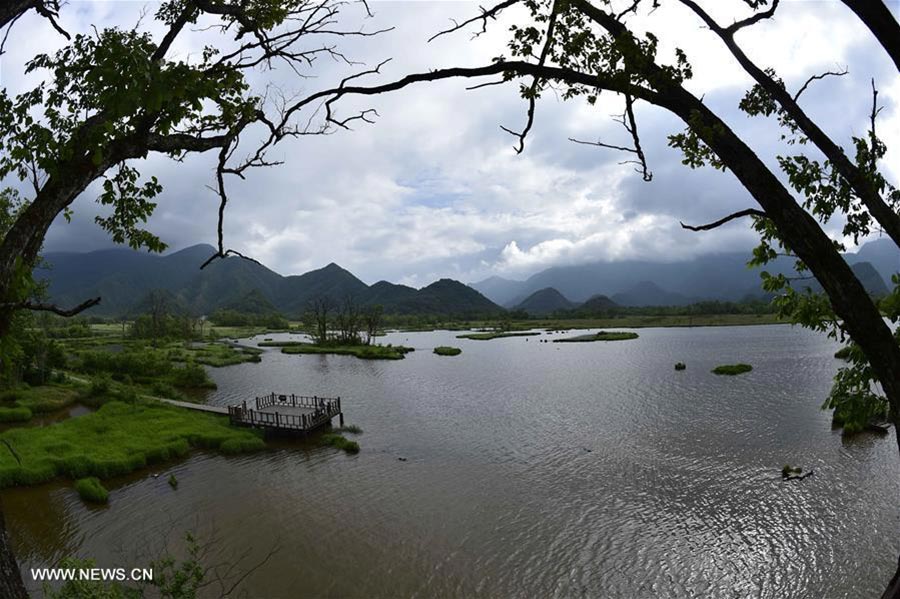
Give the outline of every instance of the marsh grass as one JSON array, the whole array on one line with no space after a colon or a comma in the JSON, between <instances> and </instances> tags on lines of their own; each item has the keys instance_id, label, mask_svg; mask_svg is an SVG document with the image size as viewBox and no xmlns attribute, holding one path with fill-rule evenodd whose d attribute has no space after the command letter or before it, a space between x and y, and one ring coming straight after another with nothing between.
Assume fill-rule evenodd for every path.
<instances>
[{"instance_id":1,"label":"marsh grass","mask_svg":"<svg viewBox=\"0 0 900 599\"><path fill-rule=\"evenodd\" d=\"M210 343L205 345L200 346L186 350L192 355L194 360L198 363L214 367L221 367L238 364L246 362L261 362L260 355L263 351L255 348L230 346L220 343Z\"/></svg>"},{"instance_id":2,"label":"marsh grass","mask_svg":"<svg viewBox=\"0 0 900 599\"><path fill-rule=\"evenodd\" d=\"M32 418L33 414L31 410L25 407L0 407L0 423L5 423L24 422L29 420Z\"/></svg>"},{"instance_id":3,"label":"marsh grass","mask_svg":"<svg viewBox=\"0 0 900 599\"><path fill-rule=\"evenodd\" d=\"M107 489L103 486L98 478L94 477L79 478L75 483L75 488L82 500L92 503L104 504L108 502L109 493Z\"/></svg>"},{"instance_id":4,"label":"marsh grass","mask_svg":"<svg viewBox=\"0 0 900 599\"><path fill-rule=\"evenodd\" d=\"M297 343L290 345L282 346L281 352L287 354L324 354L351 355L361 359L381 359L396 360L403 359L407 353L415 350L409 347L388 345L360 345L356 346L324 345L317 345L309 343Z\"/></svg>"},{"instance_id":5,"label":"marsh grass","mask_svg":"<svg viewBox=\"0 0 900 599\"><path fill-rule=\"evenodd\" d=\"M728 375L730 376L737 375L752 371L753 367L749 364L739 363L738 364L722 365L716 367L711 371L715 374L720 375Z\"/></svg>"},{"instance_id":6,"label":"marsh grass","mask_svg":"<svg viewBox=\"0 0 900 599\"><path fill-rule=\"evenodd\" d=\"M463 339L480 340L490 340L500 338L531 336L536 336L541 334L540 332L528 331L507 331L503 332L499 331L492 331L490 332L468 333L467 334L457 335L457 338Z\"/></svg>"},{"instance_id":7,"label":"marsh grass","mask_svg":"<svg viewBox=\"0 0 900 599\"><path fill-rule=\"evenodd\" d=\"M11 423L28 421L36 414L43 414L55 412L66 408L76 403L83 403L94 406L100 402L92 402L87 396L88 386L70 383L53 383L34 387L23 385L4 392L0 397L0 422Z\"/></svg>"},{"instance_id":8,"label":"marsh grass","mask_svg":"<svg viewBox=\"0 0 900 599\"><path fill-rule=\"evenodd\" d=\"M343 450L348 453L353 454L359 453L360 448L357 442L346 439L343 435L335 433L326 433L319 437L319 444L326 446L331 446Z\"/></svg>"},{"instance_id":9,"label":"marsh grass","mask_svg":"<svg viewBox=\"0 0 900 599\"><path fill-rule=\"evenodd\" d=\"M342 433L361 434L363 433L363 429L356 425L345 425L344 427L332 428L332 432Z\"/></svg>"},{"instance_id":10,"label":"marsh grass","mask_svg":"<svg viewBox=\"0 0 900 599\"><path fill-rule=\"evenodd\" d=\"M612 341L631 340L639 337L638 333L622 331L600 331L595 333L560 339L553 339L554 343L588 342L607 341Z\"/></svg>"},{"instance_id":11,"label":"marsh grass","mask_svg":"<svg viewBox=\"0 0 900 599\"><path fill-rule=\"evenodd\" d=\"M266 446L256 431L229 427L227 418L219 415L188 410L153 401L137 399L132 405L117 400L107 403L96 412L45 427L12 429L0 434L0 487L38 484L58 477L76 479L94 476L103 479L128 473L151 464L186 455L193 448L206 448L230 454L257 450Z\"/></svg>"},{"instance_id":12,"label":"marsh grass","mask_svg":"<svg viewBox=\"0 0 900 599\"><path fill-rule=\"evenodd\" d=\"M461 354L462 350L459 348L447 346L439 346L434 348L433 353L442 356L455 356Z\"/></svg>"}]
</instances>

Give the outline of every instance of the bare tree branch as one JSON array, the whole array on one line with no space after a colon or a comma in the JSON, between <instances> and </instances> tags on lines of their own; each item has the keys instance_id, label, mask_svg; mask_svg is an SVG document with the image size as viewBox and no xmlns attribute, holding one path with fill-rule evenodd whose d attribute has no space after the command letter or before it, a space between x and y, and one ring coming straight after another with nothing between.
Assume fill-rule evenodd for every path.
<instances>
[{"instance_id":1,"label":"bare tree branch","mask_svg":"<svg viewBox=\"0 0 900 599\"><path fill-rule=\"evenodd\" d=\"M537 98L541 81L539 77L535 75L529 88L523 94L528 101L527 118L526 124L522 131L518 133L511 130L501 125L501 129L519 138L518 146L514 149L518 155L524 151L525 139L533 125ZM551 47L554 41L554 32L557 16L557 9L556 2L554 2L548 20L547 28L545 36L545 42L542 48L538 61L538 66L544 66Z\"/></svg>"},{"instance_id":2,"label":"bare tree branch","mask_svg":"<svg viewBox=\"0 0 900 599\"><path fill-rule=\"evenodd\" d=\"M35 311L43 311L52 312L61 316L70 317L101 303L101 297L96 297L85 301L75 307L68 309L61 308L54 304L42 303L36 303L27 301L23 302L7 303L0 304L0 309L26 310Z\"/></svg>"},{"instance_id":3,"label":"bare tree branch","mask_svg":"<svg viewBox=\"0 0 900 599\"><path fill-rule=\"evenodd\" d=\"M773 17L776 10L779 4L780 0L773 0L772 4L767 10L756 13L750 17L736 22L724 29L728 34L732 35L741 29L755 24L761 21Z\"/></svg>"},{"instance_id":4,"label":"bare tree branch","mask_svg":"<svg viewBox=\"0 0 900 599\"><path fill-rule=\"evenodd\" d=\"M639 172L640 172L644 181L649 183L652 179L653 175L648 169L645 155L641 145L637 126L633 108L633 97L629 94L625 94L626 110L623 116L622 124L631 135L633 141L635 153L637 155L640 166ZM627 122L624 120L627 116Z\"/></svg>"},{"instance_id":5,"label":"bare tree branch","mask_svg":"<svg viewBox=\"0 0 900 599\"><path fill-rule=\"evenodd\" d=\"M680 222L682 228L693 231L704 231L714 229L736 219L748 216L753 216L763 218L767 218L766 213L760 210L751 208L737 212L724 217L714 222L707 224L693 226Z\"/></svg>"},{"instance_id":6,"label":"bare tree branch","mask_svg":"<svg viewBox=\"0 0 900 599\"><path fill-rule=\"evenodd\" d=\"M522 1L523 0L505 0L489 9L480 8L482 14L459 23L454 22L454 26L448 29L441 31L430 37L427 41L430 42L441 36L452 33L461 29L476 21L482 21L482 31L474 33L473 38L477 37L486 32L488 19L496 19L497 15L505 9Z\"/></svg>"},{"instance_id":7,"label":"bare tree branch","mask_svg":"<svg viewBox=\"0 0 900 599\"><path fill-rule=\"evenodd\" d=\"M800 96L808 87L812 82L823 79L829 76L843 76L848 74L848 70L845 68L841 71L827 71L823 73L809 77L793 97L793 101L797 102Z\"/></svg>"}]
</instances>

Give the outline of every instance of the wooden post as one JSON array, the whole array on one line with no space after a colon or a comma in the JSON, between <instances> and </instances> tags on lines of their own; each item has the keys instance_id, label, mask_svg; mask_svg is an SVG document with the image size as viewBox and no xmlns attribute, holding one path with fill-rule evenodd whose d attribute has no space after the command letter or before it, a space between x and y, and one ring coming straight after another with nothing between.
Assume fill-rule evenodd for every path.
<instances>
[{"instance_id":1,"label":"wooden post","mask_svg":"<svg viewBox=\"0 0 900 599\"><path fill-rule=\"evenodd\" d=\"M341 428L345 427L344 426L344 420L343 413L341 412L339 412L339 423Z\"/></svg>"},{"instance_id":2,"label":"wooden post","mask_svg":"<svg viewBox=\"0 0 900 599\"><path fill-rule=\"evenodd\" d=\"M280 425L279 424L279 412L276 411L275 414L275 421L276 427L277 429Z\"/></svg>"}]
</instances>

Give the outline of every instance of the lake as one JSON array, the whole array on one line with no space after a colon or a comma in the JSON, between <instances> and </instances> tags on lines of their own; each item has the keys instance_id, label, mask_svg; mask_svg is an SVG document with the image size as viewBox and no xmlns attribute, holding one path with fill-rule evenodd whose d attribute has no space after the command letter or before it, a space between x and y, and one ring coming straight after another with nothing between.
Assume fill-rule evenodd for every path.
<instances>
[{"instance_id":1,"label":"lake","mask_svg":"<svg viewBox=\"0 0 900 599\"><path fill-rule=\"evenodd\" d=\"M207 402L223 405L272 391L341 397L347 422L363 427L358 456L298 442L278 442L271 451L232 458L197 452L187 459L112 481L109 507L85 507L69 484L58 483L2 492L7 521L22 566L48 565L69 554L96 558L100 566L146 566L167 544L177 549L186 530L212 546L209 561L229 563L249 574L239 587L248 597L794 597L877 597L894 571L900 546L900 461L895 438L863 435L847 440L830 428L830 413L819 410L840 362L832 357L839 344L809 331L782 325L640 330L637 340L602 343L540 343L583 331L485 341L455 339L455 332L392 333L379 342L409 345L417 349L402 361L365 361L345 356L287 355L268 350L260 362L209 370L219 386ZM710 374L716 364L752 363L754 371L733 378ZM786 462L816 473L801 481L781 481L780 469ZM438 344L463 348L459 357L439 357L430 352ZM165 481L172 472L181 483L175 491ZM678 360L688 364L684 372L673 370Z\"/></svg>"}]
</instances>

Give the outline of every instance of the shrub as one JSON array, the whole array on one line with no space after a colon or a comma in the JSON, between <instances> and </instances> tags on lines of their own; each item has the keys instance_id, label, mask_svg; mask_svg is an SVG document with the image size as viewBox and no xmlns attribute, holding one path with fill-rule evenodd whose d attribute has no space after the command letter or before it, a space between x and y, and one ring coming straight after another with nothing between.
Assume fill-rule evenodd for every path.
<instances>
[{"instance_id":1,"label":"shrub","mask_svg":"<svg viewBox=\"0 0 900 599\"><path fill-rule=\"evenodd\" d=\"M81 498L85 501L93 503L102 503L104 504L108 502L108 491L103 486L98 478L94 477L78 479L75 484L75 488Z\"/></svg>"},{"instance_id":2,"label":"shrub","mask_svg":"<svg viewBox=\"0 0 900 599\"><path fill-rule=\"evenodd\" d=\"M173 399L182 399L183 397L182 393L177 390L171 385L162 381L154 381L150 387L150 391L152 395L159 397Z\"/></svg>"},{"instance_id":3,"label":"shrub","mask_svg":"<svg viewBox=\"0 0 900 599\"><path fill-rule=\"evenodd\" d=\"M713 373L719 375L736 375L748 372L752 370L752 366L748 364L738 363L739 364L723 365L718 366L712 370Z\"/></svg>"},{"instance_id":4,"label":"shrub","mask_svg":"<svg viewBox=\"0 0 900 599\"><path fill-rule=\"evenodd\" d=\"M680 362L679 362L675 364L675 370L678 371L684 370L686 369L686 365L684 363Z\"/></svg>"},{"instance_id":5,"label":"shrub","mask_svg":"<svg viewBox=\"0 0 900 599\"><path fill-rule=\"evenodd\" d=\"M7 403L12 403L24 397L24 393L22 391L15 389L4 390L0 395L0 402Z\"/></svg>"},{"instance_id":6,"label":"shrub","mask_svg":"<svg viewBox=\"0 0 900 599\"><path fill-rule=\"evenodd\" d=\"M168 481L169 486L174 489L177 489L178 485L178 481L174 474L170 474Z\"/></svg>"},{"instance_id":7,"label":"shrub","mask_svg":"<svg viewBox=\"0 0 900 599\"><path fill-rule=\"evenodd\" d=\"M205 370L201 365L191 362L180 368L173 368L169 377L169 382L176 387L187 388L215 388L215 384L209 377Z\"/></svg>"},{"instance_id":8,"label":"shrub","mask_svg":"<svg viewBox=\"0 0 900 599\"><path fill-rule=\"evenodd\" d=\"M88 397L100 397L108 394L112 383L110 377L107 375L101 375L92 379L87 392Z\"/></svg>"}]
</instances>

